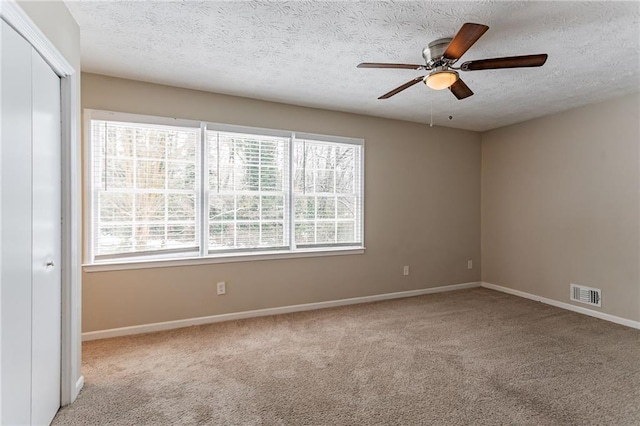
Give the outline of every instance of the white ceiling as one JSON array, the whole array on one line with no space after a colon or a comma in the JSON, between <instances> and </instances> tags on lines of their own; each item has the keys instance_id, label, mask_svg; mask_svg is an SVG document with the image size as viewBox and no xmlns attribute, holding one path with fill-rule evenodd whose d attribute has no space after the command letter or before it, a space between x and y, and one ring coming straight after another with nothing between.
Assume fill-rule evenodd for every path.
<instances>
[{"instance_id":1,"label":"white ceiling","mask_svg":"<svg viewBox=\"0 0 640 426\"><path fill-rule=\"evenodd\" d=\"M630 2L446 2L400 1L387 2L319 1L105 1L84 0L66 2L81 29L82 66L85 71L220 93L306 106L428 123L433 102L433 124L479 131L495 128L640 90L640 2ZM528 54L549 53L547 64L538 68L461 72L461 76L476 95L458 102L448 91L433 91L420 83L387 100L377 100L378 96L425 72L408 70L356 69L359 62L394 62L424 64L420 51L430 42L440 37L452 37L465 21L486 24L491 28L459 61Z\"/></svg>"}]
</instances>

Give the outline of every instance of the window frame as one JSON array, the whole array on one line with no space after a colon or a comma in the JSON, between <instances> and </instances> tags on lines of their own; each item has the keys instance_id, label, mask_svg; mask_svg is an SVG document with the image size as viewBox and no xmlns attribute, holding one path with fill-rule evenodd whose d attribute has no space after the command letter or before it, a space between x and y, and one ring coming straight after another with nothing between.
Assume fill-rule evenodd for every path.
<instances>
[{"instance_id":1,"label":"window frame","mask_svg":"<svg viewBox=\"0 0 640 426\"><path fill-rule=\"evenodd\" d=\"M84 185L84 236L83 240L84 270L88 272L165 267L220 263L322 256L361 254L365 253L364 236L365 139L273 129L182 119L90 109L83 109ZM194 256L194 251L186 252L177 251L144 253L118 254L96 261L93 249L95 239L94 228L95 196L93 186L93 161L92 120L100 120L157 125L186 127L198 129L200 133L196 155L199 162L200 172L196 177L198 189L196 212L196 227L199 231L199 251ZM209 252L208 183L208 145L206 137L207 131L227 132L272 137L280 137L288 139L288 186L285 190L285 225L288 229L289 236L285 249L264 249L233 250L218 252ZM299 139L311 140L321 142L356 145L360 147L358 163L359 169L359 198L354 226L359 227L360 243L349 244L341 243L312 247L297 247L295 243L295 222L294 157L295 142Z\"/></svg>"}]
</instances>

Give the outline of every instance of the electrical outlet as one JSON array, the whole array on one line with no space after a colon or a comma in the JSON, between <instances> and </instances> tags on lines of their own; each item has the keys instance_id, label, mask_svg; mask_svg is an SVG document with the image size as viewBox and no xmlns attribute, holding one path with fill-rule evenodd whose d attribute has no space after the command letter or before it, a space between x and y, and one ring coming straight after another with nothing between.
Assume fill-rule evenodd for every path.
<instances>
[{"instance_id":1,"label":"electrical outlet","mask_svg":"<svg viewBox=\"0 0 640 426\"><path fill-rule=\"evenodd\" d=\"M408 276L409 274L409 266L404 266L403 270L403 274L404 276Z\"/></svg>"},{"instance_id":2,"label":"electrical outlet","mask_svg":"<svg viewBox=\"0 0 640 426\"><path fill-rule=\"evenodd\" d=\"M467 268L470 269L472 269L473 268L473 264L472 260L468 260L467 264Z\"/></svg>"},{"instance_id":3,"label":"electrical outlet","mask_svg":"<svg viewBox=\"0 0 640 426\"><path fill-rule=\"evenodd\" d=\"M226 294L226 283L223 281L217 283L217 293L218 295L222 295Z\"/></svg>"}]
</instances>

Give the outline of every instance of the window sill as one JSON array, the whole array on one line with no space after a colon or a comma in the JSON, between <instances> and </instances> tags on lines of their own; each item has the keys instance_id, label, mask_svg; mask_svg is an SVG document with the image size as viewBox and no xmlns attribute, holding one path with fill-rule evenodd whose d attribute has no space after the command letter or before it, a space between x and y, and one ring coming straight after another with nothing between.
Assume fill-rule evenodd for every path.
<instances>
[{"instance_id":1,"label":"window sill","mask_svg":"<svg viewBox=\"0 0 640 426\"><path fill-rule=\"evenodd\" d=\"M319 249L307 249L290 252L270 252L238 254L239 253L227 254L220 254L215 256L165 259L150 259L130 261L117 261L87 264L83 264L83 270L88 273L95 272L141 269L172 267L240 262L301 258L365 254L365 247L355 247L353 248L329 249L325 248Z\"/></svg>"}]
</instances>

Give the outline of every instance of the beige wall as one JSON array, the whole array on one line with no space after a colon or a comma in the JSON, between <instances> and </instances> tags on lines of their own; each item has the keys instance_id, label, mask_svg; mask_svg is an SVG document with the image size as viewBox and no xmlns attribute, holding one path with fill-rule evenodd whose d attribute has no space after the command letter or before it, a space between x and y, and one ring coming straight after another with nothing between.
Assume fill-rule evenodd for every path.
<instances>
[{"instance_id":1,"label":"beige wall","mask_svg":"<svg viewBox=\"0 0 640 426\"><path fill-rule=\"evenodd\" d=\"M365 254L354 255L104 272L85 272L83 288L83 332L203 316L409 290L476 281L480 279L479 267L467 270L467 259L480 263L480 137L477 133L418 124L246 99L83 73L82 106L86 108L211 121L215 122L361 138L365 138ZM227 281L227 295L215 296L215 282ZM402 276L402 265L410 265L411 275Z\"/></svg>"},{"instance_id":2,"label":"beige wall","mask_svg":"<svg viewBox=\"0 0 640 426\"><path fill-rule=\"evenodd\" d=\"M69 62L76 70L80 70L80 30L78 25L69 11L63 1L50 1L18 1L19 5L29 16L51 42Z\"/></svg>"},{"instance_id":3,"label":"beige wall","mask_svg":"<svg viewBox=\"0 0 640 426\"><path fill-rule=\"evenodd\" d=\"M636 321L640 320L640 156L639 95L634 95L483 133L482 141L482 281L569 303L569 283L575 283L602 289L602 308L593 309Z\"/></svg>"}]
</instances>

